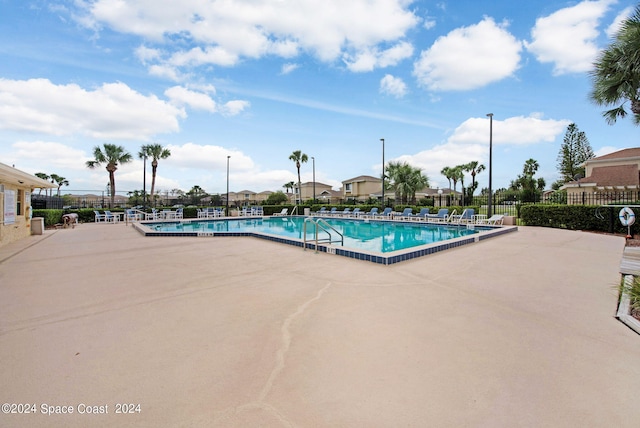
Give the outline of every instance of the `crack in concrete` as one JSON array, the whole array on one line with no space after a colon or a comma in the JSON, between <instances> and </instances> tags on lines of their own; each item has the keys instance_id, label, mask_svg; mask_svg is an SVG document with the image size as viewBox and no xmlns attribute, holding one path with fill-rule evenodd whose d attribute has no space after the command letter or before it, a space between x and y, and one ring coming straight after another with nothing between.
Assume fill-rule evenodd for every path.
<instances>
[{"instance_id":1,"label":"crack in concrete","mask_svg":"<svg viewBox=\"0 0 640 428\"><path fill-rule=\"evenodd\" d=\"M291 335L290 328L295 319L304 313L311 304L320 299L325 292L333 284L330 282L317 292L315 296L302 304L291 314L285 319L280 330L282 342L281 346L276 353L276 360L275 365L256 400L236 407L233 411L234 415L253 408L258 408L266 411L276 418L284 425L290 427L296 426L291 422L273 406L265 401L266 397L271 391L275 381L284 368L286 356L291 345ZM222 413L228 415L228 411Z\"/></svg>"}]
</instances>

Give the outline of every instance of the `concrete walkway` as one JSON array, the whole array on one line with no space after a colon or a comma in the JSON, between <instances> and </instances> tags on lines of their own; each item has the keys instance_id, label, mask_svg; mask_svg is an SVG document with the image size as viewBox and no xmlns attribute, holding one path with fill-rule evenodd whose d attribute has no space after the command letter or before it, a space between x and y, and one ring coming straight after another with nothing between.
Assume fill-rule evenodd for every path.
<instances>
[{"instance_id":1,"label":"concrete walkway","mask_svg":"<svg viewBox=\"0 0 640 428\"><path fill-rule=\"evenodd\" d=\"M350 427L636 427L640 425L640 337L615 319L620 260L625 241L621 238L581 232L522 227L516 233L391 266L381 266L251 238L145 238L124 224L84 224L72 229L53 231L0 248L0 403L33 404L37 414L0 414L1 427L85 427L89 426ZM50 406L70 406L74 414L42 415ZM133 414L116 414L117 403L134 403ZM109 413L87 415L87 409Z\"/></svg>"}]
</instances>

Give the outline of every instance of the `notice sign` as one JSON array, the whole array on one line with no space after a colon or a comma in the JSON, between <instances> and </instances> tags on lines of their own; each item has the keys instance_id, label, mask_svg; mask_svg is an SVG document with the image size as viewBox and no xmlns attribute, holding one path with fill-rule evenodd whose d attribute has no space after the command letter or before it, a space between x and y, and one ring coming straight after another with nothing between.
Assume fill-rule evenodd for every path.
<instances>
[{"instance_id":1,"label":"notice sign","mask_svg":"<svg viewBox=\"0 0 640 428\"><path fill-rule=\"evenodd\" d=\"M4 195L4 224L15 224L16 208L16 190L5 190Z\"/></svg>"}]
</instances>

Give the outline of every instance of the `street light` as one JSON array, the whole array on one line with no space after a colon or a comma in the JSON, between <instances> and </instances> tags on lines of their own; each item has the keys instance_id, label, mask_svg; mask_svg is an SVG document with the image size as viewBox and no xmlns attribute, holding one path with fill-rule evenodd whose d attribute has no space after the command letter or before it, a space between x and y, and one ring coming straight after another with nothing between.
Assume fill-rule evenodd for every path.
<instances>
[{"instance_id":1,"label":"street light","mask_svg":"<svg viewBox=\"0 0 640 428\"><path fill-rule=\"evenodd\" d=\"M485 116L488 116L490 120L490 133L489 144L490 142L489 151L489 188L488 194L489 192L488 199L488 217L492 217L492 125L493 113L490 113Z\"/></svg>"},{"instance_id":2,"label":"street light","mask_svg":"<svg viewBox=\"0 0 640 428\"><path fill-rule=\"evenodd\" d=\"M315 204L316 196L316 190L315 183L316 185L315 175L315 157L310 157L312 158L313 170L313 202L311 203Z\"/></svg>"},{"instance_id":3,"label":"street light","mask_svg":"<svg viewBox=\"0 0 640 428\"><path fill-rule=\"evenodd\" d=\"M226 200L226 215L229 216L229 163L230 155L228 155L227 158L227 177Z\"/></svg>"},{"instance_id":4,"label":"street light","mask_svg":"<svg viewBox=\"0 0 640 428\"><path fill-rule=\"evenodd\" d=\"M146 163L147 157L146 152L144 152L143 157L144 164L143 169L143 209L146 213ZM142 149L144 150L146 147Z\"/></svg>"},{"instance_id":5,"label":"street light","mask_svg":"<svg viewBox=\"0 0 640 428\"><path fill-rule=\"evenodd\" d=\"M385 206L385 163L384 142L385 142L384 138L381 138L382 146L382 207L384 210Z\"/></svg>"}]
</instances>

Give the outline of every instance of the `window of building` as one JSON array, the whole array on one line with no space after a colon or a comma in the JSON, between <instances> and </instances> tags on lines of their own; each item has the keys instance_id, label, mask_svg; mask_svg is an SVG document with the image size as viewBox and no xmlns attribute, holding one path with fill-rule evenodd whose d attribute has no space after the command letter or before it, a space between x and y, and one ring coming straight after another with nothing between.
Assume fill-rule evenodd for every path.
<instances>
[{"instance_id":1,"label":"window of building","mask_svg":"<svg viewBox=\"0 0 640 428\"><path fill-rule=\"evenodd\" d=\"M345 184L345 192L351 192L352 188L352 183L349 183Z\"/></svg>"},{"instance_id":2,"label":"window of building","mask_svg":"<svg viewBox=\"0 0 640 428\"><path fill-rule=\"evenodd\" d=\"M23 214L22 209L23 208L24 192L22 189L18 189L17 192L17 196L16 200L17 204L16 211L16 215L21 215Z\"/></svg>"}]
</instances>

